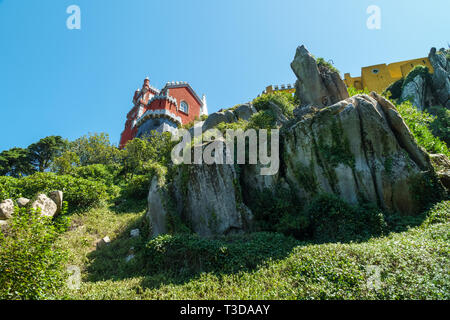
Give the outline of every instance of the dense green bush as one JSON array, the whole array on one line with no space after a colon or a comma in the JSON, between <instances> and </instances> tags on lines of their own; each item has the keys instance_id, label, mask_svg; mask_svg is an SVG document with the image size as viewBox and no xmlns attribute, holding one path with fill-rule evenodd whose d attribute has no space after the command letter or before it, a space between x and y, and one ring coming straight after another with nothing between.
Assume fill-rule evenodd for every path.
<instances>
[{"instance_id":1,"label":"dense green bush","mask_svg":"<svg viewBox=\"0 0 450 320\"><path fill-rule=\"evenodd\" d=\"M438 106L434 106L426 110L436 118L431 122L430 127L433 134L443 140L447 145L447 147L450 146L450 110L443 107Z\"/></svg>"},{"instance_id":2,"label":"dense green bush","mask_svg":"<svg viewBox=\"0 0 450 320\"><path fill-rule=\"evenodd\" d=\"M64 268L67 257L67 253L63 250L54 246L55 241L59 234L67 230L69 223L68 219L64 216L66 205L61 216L53 220L49 217L41 217L39 210L16 208L14 215L9 221L6 236L0 231L0 299L46 299L54 297L58 290L63 286L66 274Z\"/></svg>"},{"instance_id":3,"label":"dense green bush","mask_svg":"<svg viewBox=\"0 0 450 320\"><path fill-rule=\"evenodd\" d=\"M380 236L386 228L383 214L377 207L366 204L359 206L353 206L345 202L336 196L327 194L321 194L316 197L308 206L305 211L311 222L311 235L312 239L318 242L343 242L365 240L374 236Z\"/></svg>"},{"instance_id":4,"label":"dense green bush","mask_svg":"<svg viewBox=\"0 0 450 320\"><path fill-rule=\"evenodd\" d=\"M246 202L252 211L255 221L257 230L261 230L275 232L280 232L286 235L292 235L297 238L306 239L308 236L309 218L302 213L301 201L296 201L295 195L289 190L281 188L277 188L273 191L267 188L261 192L255 192L251 194L245 194Z\"/></svg>"},{"instance_id":5,"label":"dense green bush","mask_svg":"<svg viewBox=\"0 0 450 320\"><path fill-rule=\"evenodd\" d=\"M415 108L408 100L400 104L396 104L396 108L411 131L416 140L417 143L431 153L441 153L450 156L450 153L446 144L437 137L434 136L430 129L430 125L433 121L434 117L424 111L421 111Z\"/></svg>"},{"instance_id":6,"label":"dense green bush","mask_svg":"<svg viewBox=\"0 0 450 320\"><path fill-rule=\"evenodd\" d=\"M149 175L135 175L124 187L122 190L122 196L125 198L141 199L145 199L147 197L149 190L151 179L152 177Z\"/></svg>"},{"instance_id":7,"label":"dense green bush","mask_svg":"<svg viewBox=\"0 0 450 320\"><path fill-rule=\"evenodd\" d=\"M54 190L61 190L64 194L64 200L68 201L69 205L75 209L86 209L98 205L104 200L108 199L108 188L104 183L66 175L59 176L53 173L37 173L23 178L17 179L6 177L0 177L0 191L3 199L10 198L16 199L18 197L23 196L28 198L32 198L39 193L48 193Z\"/></svg>"},{"instance_id":8,"label":"dense green bush","mask_svg":"<svg viewBox=\"0 0 450 320\"><path fill-rule=\"evenodd\" d=\"M321 71L325 70L328 71L328 70L334 72L340 73L338 69L330 62L325 60L324 58L320 57L318 58L317 59L317 65Z\"/></svg>"},{"instance_id":9,"label":"dense green bush","mask_svg":"<svg viewBox=\"0 0 450 320\"><path fill-rule=\"evenodd\" d=\"M264 94L254 99L252 103L257 111L270 110L270 103L276 104L281 110L283 114L287 117L293 117L293 111L295 107L294 101L294 97L290 93L284 92L276 92L268 94Z\"/></svg>"},{"instance_id":10,"label":"dense green bush","mask_svg":"<svg viewBox=\"0 0 450 320\"><path fill-rule=\"evenodd\" d=\"M225 273L234 272L242 270L249 270L255 268L269 258L274 259L281 259L298 243L295 239L275 233L266 233L254 233L247 235L239 235L212 239L202 238L197 235L161 235L147 243L145 251L147 266L149 272L160 272L162 269L169 273L183 275L187 275L200 272L212 272Z\"/></svg>"}]
</instances>

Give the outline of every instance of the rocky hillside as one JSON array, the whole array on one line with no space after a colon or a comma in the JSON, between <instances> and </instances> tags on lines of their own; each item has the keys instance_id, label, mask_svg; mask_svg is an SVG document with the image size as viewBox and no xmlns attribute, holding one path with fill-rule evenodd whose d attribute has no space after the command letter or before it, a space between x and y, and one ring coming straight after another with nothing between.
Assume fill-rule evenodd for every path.
<instances>
[{"instance_id":1,"label":"rocky hillside","mask_svg":"<svg viewBox=\"0 0 450 320\"><path fill-rule=\"evenodd\" d=\"M297 78L296 88L299 102L291 117L283 111L282 106L271 102L268 108L274 119L273 125L280 129L280 169L277 175L263 176L259 174L261 165L216 165L180 165L168 179L153 179L148 197L148 216L153 236L171 231L177 222L203 236L219 235L246 231L256 229L254 206L255 196L264 193L272 196L281 190L290 195L290 201L303 206L311 202L317 195L324 194L334 195L351 204L372 203L382 210L408 215L418 214L430 199L439 199L445 196L446 191L438 177L426 151L419 146L396 108L390 101L376 93L364 94L349 97L345 85L336 71L319 64L304 46L299 46L291 66ZM249 104L213 114L201 125L203 131L224 124L242 123L261 111ZM448 61L432 51L430 58L436 70L431 83L442 83L442 77L448 77ZM439 100L446 106L450 92L446 80L443 88L434 87ZM204 150L209 144L203 144Z\"/></svg>"}]
</instances>

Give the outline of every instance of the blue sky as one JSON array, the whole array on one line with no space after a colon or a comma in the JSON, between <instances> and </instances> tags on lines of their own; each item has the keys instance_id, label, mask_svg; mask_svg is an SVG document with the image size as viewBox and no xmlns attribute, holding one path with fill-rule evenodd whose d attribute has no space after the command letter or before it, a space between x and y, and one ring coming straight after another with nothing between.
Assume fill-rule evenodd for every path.
<instances>
[{"instance_id":1,"label":"blue sky","mask_svg":"<svg viewBox=\"0 0 450 320\"><path fill-rule=\"evenodd\" d=\"M314 55L332 59L337 68L354 76L359 74L362 66L426 56L432 46L445 47L450 41L450 26L447 15L450 10L449 0L382 0L316 0L312 1L294 0L90 0L0 0L0 150L26 146L48 135L59 135L72 140L90 132L107 132L114 143L118 143L134 90L141 86L144 78L148 75L153 86L161 87L168 81L188 81L199 94L207 94L209 112L249 101L256 96L269 84L293 83L296 79L289 66L298 45L305 44ZM81 8L81 30L69 30L66 26L66 8L73 3ZM369 16L366 12L368 5L378 5L381 9L381 30L369 30L365 24Z\"/></svg>"}]
</instances>

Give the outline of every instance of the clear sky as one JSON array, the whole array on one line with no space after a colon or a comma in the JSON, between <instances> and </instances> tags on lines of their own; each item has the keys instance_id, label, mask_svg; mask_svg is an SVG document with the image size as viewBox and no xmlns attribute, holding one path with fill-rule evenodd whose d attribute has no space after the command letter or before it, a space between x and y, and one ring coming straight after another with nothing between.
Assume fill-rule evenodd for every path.
<instances>
[{"instance_id":1,"label":"clear sky","mask_svg":"<svg viewBox=\"0 0 450 320\"><path fill-rule=\"evenodd\" d=\"M295 77L290 67L297 45L304 44L314 55L332 59L338 69L356 76L364 66L427 56L431 47L446 47L450 41L449 0L237 0L0 0L0 151L16 146L24 147L48 135L59 135L72 140L90 132L107 132L114 143L118 143L134 92L148 75L153 86L160 88L168 81L188 81L199 95L207 94L209 113L254 99L268 84L294 83ZM70 30L66 27L67 7L74 4L81 8L81 30ZM365 11L370 4L381 8L381 30L369 30L365 24L369 16Z\"/></svg>"}]
</instances>

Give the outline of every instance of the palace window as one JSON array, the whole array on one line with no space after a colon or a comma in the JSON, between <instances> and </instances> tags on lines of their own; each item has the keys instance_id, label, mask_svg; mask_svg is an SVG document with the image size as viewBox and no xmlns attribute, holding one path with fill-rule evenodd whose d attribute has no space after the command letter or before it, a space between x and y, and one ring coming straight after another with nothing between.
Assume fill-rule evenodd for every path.
<instances>
[{"instance_id":1,"label":"palace window","mask_svg":"<svg viewBox=\"0 0 450 320\"><path fill-rule=\"evenodd\" d=\"M180 106L180 110L185 113L188 113L189 110L187 109L189 108L187 103L185 101L181 101Z\"/></svg>"}]
</instances>

